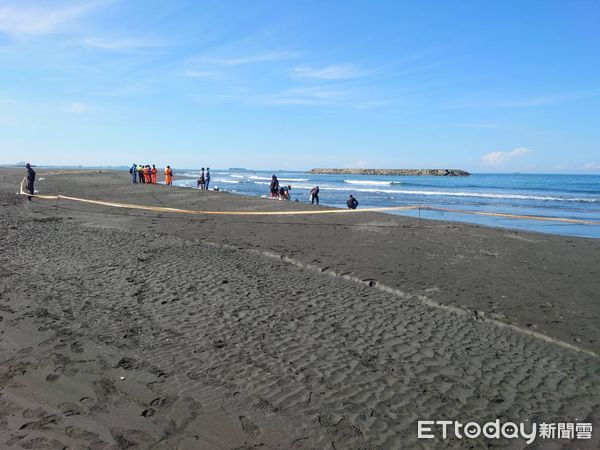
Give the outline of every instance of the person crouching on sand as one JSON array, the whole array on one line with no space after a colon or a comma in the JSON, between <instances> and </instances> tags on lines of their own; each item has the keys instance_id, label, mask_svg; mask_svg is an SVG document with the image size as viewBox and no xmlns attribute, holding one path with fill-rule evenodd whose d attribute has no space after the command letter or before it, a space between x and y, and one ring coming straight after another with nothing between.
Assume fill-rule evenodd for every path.
<instances>
[{"instance_id":1,"label":"person crouching on sand","mask_svg":"<svg viewBox=\"0 0 600 450\"><path fill-rule=\"evenodd\" d=\"M173 173L173 172L169 165L167 165L165 169L165 184L168 185L172 185Z\"/></svg>"},{"instance_id":2,"label":"person crouching on sand","mask_svg":"<svg viewBox=\"0 0 600 450\"><path fill-rule=\"evenodd\" d=\"M157 174L158 170L156 169L155 165L152 165L151 174L151 178L152 184L156 184L157 182Z\"/></svg>"},{"instance_id":3,"label":"person crouching on sand","mask_svg":"<svg viewBox=\"0 0 600 450\"><path fill-rule=\"evenodd\" d=\"M286 186L282 186L279 190L279 200L290 200L290 195L289 190L291 190L291 185Z\"/></svg>"},{"instance_id":4,"label":"person crouching on sand","mask_svg":"<svg viewBox=\"0 0 600 450\"><path fill-rule=\"evenodd\" d=\"M359 204L359 202L352 196L354 195L350 195L346 203L349 209L356 209Z\"/></svg>"},{"instance_id":5,"label":"person crouching on sand","mask_svg":"<svg viewBox=\"0 0 600 450\"><path fill-rule=\"evenodd\" d=\"M27 183L27 188L30 194L33 195L35 194L34 185L36 174L36 173L33 169L29 163L27 163L25 167L26 167L27 171L26 177ZM28 200L31 201L32 197L28 195Z\"/></svg>"}]
</instances>

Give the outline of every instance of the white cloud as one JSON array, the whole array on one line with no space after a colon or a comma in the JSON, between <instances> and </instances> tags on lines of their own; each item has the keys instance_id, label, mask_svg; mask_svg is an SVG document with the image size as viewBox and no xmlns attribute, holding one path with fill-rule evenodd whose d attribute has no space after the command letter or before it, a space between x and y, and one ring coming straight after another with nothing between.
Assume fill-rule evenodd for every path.
<instances>
[{"instance_id":1,"label":"white cloud","mask_svg":"<svg viewBox=\"0 0 600 450\"><path fill-rule=\"evenodd\" d=\"M522 147L520 148L516 148L510 151L506 152L492 152L484 155L480 158L483 163L487 165L501 165L512 159L526 155L532 152L527 148Z\"/></svg>"},{"instance_id":2,"label":"white cloud","mask_svg":"<svg viewBox=\"0 0 600 450\"><path fill-rule=\"evenodd\" d=\"M121 39L105 39L89 38L83 41L84 43L89 46L106 50L119 51L127 51L148 48L159 47L164 45L164 43L150 39L133 39L129 38Z\"/></svg>"},{"instance_id":3,"label":"white cloud","mask_svg":"<svg viewBox=\"0 0 600 450\"><path fill-rule=\"evenodd\" d=\"M297 57L296 54L289 52L282 51L280 52L270 52L254 54L242 56L214 57L216 56L204 56L196 59L193 61L202 64L220 66L234 66L266 62L290 59Z\"/></svg>"},{"instance_id":4,"label":"white cloud","mask_svg":"<svg viewBox=\"0 0 600 450\"><path fill-rule=\"evenodd\" d=\"M339 80L359 78L367 76L369 72L357 68L351 65L329 65L322 68L313 68L305 66L298 66L293 69L293 76L299 78L309 78L323 80Z\"/></svg>"},{"instance_id":5,"label":"white cloud","mask_svg":"<svg viewBox=\"0 0 600 450\"><path fill-rule=\"evenodd\" d=\"M60 108L61 111L74 114L81 114L89 110L89 108L87 105L77 102L71 102L64 105Z\"/></svg>"},{"instance_id":6,"label":"white cloud","mask_svg":"<svg viewBox=\"0 0 600 450\"><path fill-rule=\"evenodd\" d=\"M600 89L590 89L590 90L559 93L552 93L544 95L516 97L510 98L507 93L484 91L476 92L469 94L466 98L448 103L447 106L451 108L532 108L560 104L578 100L596 97L600 95Z\"/></svg>"},{"instance_id":7,"label":"white cloud","mask_svg":"<svg viewBox=\"0 0 600 450\"><path fill-rule=\"evenodd\" d=\"M589 162L582 167L583 170L588 170L595 171L600 170L600 163L594 162Z\"/></svg>"},{"instance_id":8,"label":"white cloud","mask_svg":"<svg viewBox=\"0 0 600 450\"><path fill-rule=\"evenodd\" d=\"M463 123L465 124L460 124L456 125L457 127L462 128L484 129L490 129L499 128L499 125L491 123Z\"/></svg>"},{"instance_id":9,"label":"white cloud","mask_svg":"<svg viewBox=\"0 0 600 450\"><path fill-rule=\"evenodd\" d=\"M321 105L330 103L336 101L342 100L348 97L348 92L339 90L317 87L310 88L297 88L289 89L279 94L269 97L264 100L265 104L282 105Z\"/></svg>"},{"instance_id":10,"label":"white cloud","mask_svg":"<svg viewBox=\"0 0 600 450\"><path fill-rule=\"evenodd\" d=\"M548 105L560 103L575 99L579 96L572 94L565 94L563 95L552 95L536 97L518 99L508 100L504 100L496 103L496 106L501 107L505 107L509 108L514 107L530 107Z\"/></svg>"},{"instance_id":11,"label":"white cloud","mask_svg":"<svg viewBox=\"0 0 600 450\"><path fill-rule=\"evenodd\" d=\"M196 78L206 78L215 77L216 75L215 73L211 72L202 71L186 70L183 74L187 77Z\"/></svg>"},{"instance_id":12,"label":"white cloud","mask_svg":"<svg viewBox=\"0 0 600 450\"><path fill-rule=\"evenodd\" d=\"M103 3L99 1L91 1L74 3L51 7L41 7L30 2L21 1L0 7L0 32L14 36L25 35L41 35L50 34L57 31L62 31L64 27Z\"/></svg>"}]
</instances>

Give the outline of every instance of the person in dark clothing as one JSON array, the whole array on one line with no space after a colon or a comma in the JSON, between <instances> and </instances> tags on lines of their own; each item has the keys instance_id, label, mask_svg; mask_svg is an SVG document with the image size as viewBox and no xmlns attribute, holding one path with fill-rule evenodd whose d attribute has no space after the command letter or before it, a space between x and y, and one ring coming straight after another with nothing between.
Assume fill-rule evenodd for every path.
<instances>
[{"instance_id":1,"label":"person in dark clothing","mask_svg":"<svg viewBox=\"0 0 600 450\"><path fill-rule=\"evenodd\" d=\"M135 162L129 170L130 173L132 178L132 183L135 184L137 183L137 164L136 166Z\"/></svg>"},{"instance_id":2,"label":"person in dark clothing","mask_svg":"<svg viewBox=\"0 0 600 450\"><path fill-rule=\"evenodd\" d=\"M36 173L33 169L29 163L26 164L27 173L26 177L27 181L27 188L30 194L34 196L34 185ZM31 201L32 196L28 196L28 200Z\"/></svg>"},{"instance_id":3,"label":"person in dark clothing","mask_svg":"<svg viewBox=\"0 0 600 450\"><path fill-rule=\"evenodd\" d=\"M320 187L316 186L314 187L313 187L310 193L311 200L311 204L313 204L316 202L317 205L319 205L319 188Z\"/></svg>"},{"instance_id":4,"label":"person in dark clothing","mask_svg":"<svg viewBox=\"0 0 600 450\"><path fill-rule=\"evenodd\" d=\"M359 203L358 202L353 196L354 195L350 195L346 203L349 209L356 209Z\"/></svg>"},{"instance_id":5,"label":"person in dark clothing","mask_svg":"<svg viewBox=\"0 0 600 450\"><path fill-rule=\"evenodd\" d=\"M138 177L139 183L143 184L145 183L144 172L144 168L142 165L138 165L137 167Z\"/></svg>"},{"instance_id":6,"label":"person in dark clothing","mask_svg":"<svg viewBox=\"0 0 600 450\"><path fill-rule=\"evenodd\" d=\"M289 190L291 190L291 185L287 185L289 186L281 186L279 190L279 199L282 200L290 200L290 195Z\"/></svg>"},{"instance_id":7,"label":"person in dark clothing","mask_svg":"<svg viewBox=\"0 0 600 450\"><path fill-rule=\"evenodd\" d=\"M205 176L205 189L209 190L210 178L211 180L210 172L210 168L207 167L206 169Z\"/></svg>"},{"instance_id":8,"label":"person in dark clothing","mask_svg":"<svg viewBox=\"0 0 600 450\"><path fill-rule=\"evenodd\" d=\"M272 179L270 185L271 198L277 198L279 195L279 182L275 174L274 176L273 174Z\"/></svg>"},{"instance_id":9,"label":"person in dark clothing","mask_svg":"<svg viewBox=\"0 0 600 450\"><path fill-rule=\"evenodd\" d=\"M197 180L197 189L201 189L201 190L205 189L205 169L203 168L202 167L201 172L199 177Z\"/></svg>"}]
</instances>

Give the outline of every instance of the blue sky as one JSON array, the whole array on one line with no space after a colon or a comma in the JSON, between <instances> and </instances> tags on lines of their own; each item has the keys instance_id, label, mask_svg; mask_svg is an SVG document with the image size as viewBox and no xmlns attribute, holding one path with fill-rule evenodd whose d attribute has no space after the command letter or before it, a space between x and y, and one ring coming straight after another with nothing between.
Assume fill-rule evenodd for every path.
<instances>
[{"instance_id":1,"label":"blue sky","mask_svg":"<svg viewBox=\"0 0 600 450\"><path fill-rule=\"evenodd\" d=\"M60 1L0 0L0 163L12 163L26 160L40 164L128 164L135 161L186 167L230 167L304 169L315 167L456 167L478 172L567 172L600 173L600 7L599 1L340 1L208 1L102 0Z\"/></svg>"}]
</instances>

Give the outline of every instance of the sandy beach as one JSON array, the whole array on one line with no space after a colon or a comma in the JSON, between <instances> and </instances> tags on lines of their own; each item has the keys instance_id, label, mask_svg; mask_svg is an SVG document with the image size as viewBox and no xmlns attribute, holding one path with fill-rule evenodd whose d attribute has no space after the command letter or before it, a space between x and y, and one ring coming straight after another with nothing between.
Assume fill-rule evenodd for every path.
<instances>
[{"instance_id":1,"label":"sandy beach","mask_svg":"<svg viewBox=\"0 0 600 450\"><path fill-rule=\"evenodd\" d=\"M515 422L590 422L595 427L592 440L538 440L531 448L598 448L600 441L600 240L540 234L440 221L426 221L380 213L284 216L204 216L122 209L63 200L28 199L15 195L24 170L0 168L0 448L167 448L525 448L524 440L417 440L417 420L509 420ZM54 194L142 205L217 211L289 211L323 207L163 186L132 185L127 172L39 171L37 187L42 194Z\"/></svg>"}]
</instances>

